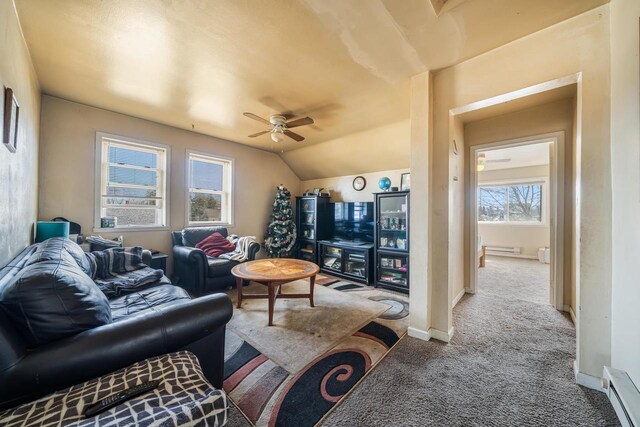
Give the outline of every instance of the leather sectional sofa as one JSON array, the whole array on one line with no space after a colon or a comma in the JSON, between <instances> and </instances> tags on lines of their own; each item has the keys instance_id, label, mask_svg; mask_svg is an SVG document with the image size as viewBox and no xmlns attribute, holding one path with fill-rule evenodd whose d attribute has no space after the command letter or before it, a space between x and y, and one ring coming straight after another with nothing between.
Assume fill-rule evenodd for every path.
<instances>
[{"instance_id":1,"label":"leather sectional sofa","mask_svg":"<svg viewBox=\"0 0 640 427\"><path fill-rule=\"evenodd\" d=\"M147 288L108 300L87 274L83 250L69 239L55 238L27 248L0 271L0 409L8 408L54 391L98 377L147 358L182 350L190 351L198 357L206 377L217 388L221 388L223 379L225 326L232 316L232 303L225 294L211 295L192 300L184 289L171 285L166 277ZM151 256L148 252L142 257L148 264Z\"/></svg>"},{"instance_id":2,"label":"leather sectional sofa","mask_svg":"<svg viewBox=\"0 0 640 427\"><path fill-rule=\"evenodd\" d=\"M172 232L174 263L174 271L173 282L196 295L201 295L216 291L222 291L231 286L235 286L235 280L230 271L238 262L227 259L207 256L203 251L194 246L215 232L227 237L229 232L223 227L191 227L178 231ZM256 255L260 248L259 243L253 243L250 248L248 260L254 260Z\"/></svg>"}]
</instances>

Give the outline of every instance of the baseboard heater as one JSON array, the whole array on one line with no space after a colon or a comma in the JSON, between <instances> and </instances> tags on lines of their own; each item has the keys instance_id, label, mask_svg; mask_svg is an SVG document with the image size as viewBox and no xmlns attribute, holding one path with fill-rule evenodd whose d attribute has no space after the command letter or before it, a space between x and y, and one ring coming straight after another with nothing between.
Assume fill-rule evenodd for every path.
<instances>
[{"instance_id":1,"label":"baseboard heater","mask_svg":"<svg viewBox=\"0 0 640 427\"><path fill-rule=\"evenodd\" d=\"M487 253L491 255L513 256L517 256L521 254L521 247L492 246L487 246L486 249Z\"/></svg>"},{"instance_id":2,"label":"baseboard heater","mask_svg":"<svg viewBox=\"0 0 640 427\"><path fill-rule=\"evenodd\" d=\"M603 380L606 392L610 400L623 427L640 427L640 393L627 373L623 371L609 367L605 367L604 370Z\"/></svg>"}]
</instances>

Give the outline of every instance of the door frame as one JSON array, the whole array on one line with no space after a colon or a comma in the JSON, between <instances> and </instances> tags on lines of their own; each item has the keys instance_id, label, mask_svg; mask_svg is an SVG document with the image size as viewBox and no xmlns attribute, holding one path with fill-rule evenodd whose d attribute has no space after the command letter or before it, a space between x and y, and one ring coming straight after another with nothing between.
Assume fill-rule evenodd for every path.
<instances>
[{"instance_id":1,"label":"door frame","mask_svg":"<svg viewBox=\"0 0 640 427\"><path fill-rule=\"evenodd\" d=\"M478 234L477 207L477 193L478 177L476 168L478 152L528 145L545 142L550 142L549 198L550 208L549 222L550 230L550 248L551 252L550 267L550 304L560 311L564 311L564 289L565 285L564 270L564 256L565 242L564 233L565 227L564 191L565 175L565 131L561 131L471 146L470 148L469 167L470 178L469 253L469 280L467 292L476 294L478 282L478 260L477 256Z\"/></svg>"}]
</instances>

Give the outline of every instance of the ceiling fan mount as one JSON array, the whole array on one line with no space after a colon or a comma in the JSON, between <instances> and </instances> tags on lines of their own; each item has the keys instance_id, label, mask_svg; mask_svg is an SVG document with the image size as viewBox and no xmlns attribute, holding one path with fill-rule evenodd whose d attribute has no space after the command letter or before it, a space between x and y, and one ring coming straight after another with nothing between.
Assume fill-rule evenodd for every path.
<instances>
[{"instance_id":1,"label":"ceiling fan mount","mask_svg":"<svg viewBox=\"0 0 640 427\"><path fill-rule=\"evenodd\" d=\"M249 112L246 112L242 114L247 117L260 122L269 126L268 130L263 131L247 136L253 138L264 134L271 133L271 139L275 142L279 142L283 140L283 135L287 136L298 142L304 141L304 137L291 131L291 128L313 124L314 120L310 117L306 117L293 120L287 122L287 118L283 115L271 115L268 120Z\"/></svg>"},{"instance_id":2,"label":"ceiling fan mount","mask_svg":"<svg viewBox=\"0 0 640 427\"><path fill-rule=\"evenodd\" d=\"M286 117L281 115L273 115L269 117L269 122L275 126L279 125L281 126L285 124L286 122Z\"/></svg>"}]
</instances>

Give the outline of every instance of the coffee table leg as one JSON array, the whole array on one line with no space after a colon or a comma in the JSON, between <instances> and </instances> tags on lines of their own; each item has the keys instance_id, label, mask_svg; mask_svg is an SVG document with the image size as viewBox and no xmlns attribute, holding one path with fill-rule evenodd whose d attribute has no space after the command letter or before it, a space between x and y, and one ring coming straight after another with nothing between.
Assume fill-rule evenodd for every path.
<instances>
[{"instance_id":1,"label":"coffee table leg","mask_svg":"<svg viewBox=\"0 0 640 427\"><path fill-rule=\"evenodd\" d=\"M311 307L315 307L314 304L314 287L316 275L310 277L310 305Z\"/></svg>"},{"instance_id":2,"label":"coffee table leg","mask_svg":"<svg viewBox=\"0 0 640 427\"><path fill-rule=\"evenodd\" d=\"M273 316L275 300L275 284L270 283L266 286L268 286L268 292L269 314L269 321L268 326L273 326Z\"/></svg>"},{"instance_id":3,"label":"coffee table leg","mask_svg":"<svg viewBox=\"0 0 640 427\"><path fill-rule=\"evenodd\" d=\"M238 277L236 278L237 294L237 308L241 308L242 300L243 279L242 279Z\"/></svg>"}]
</instances>

